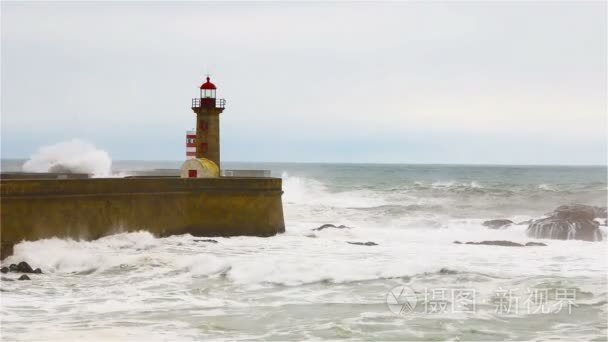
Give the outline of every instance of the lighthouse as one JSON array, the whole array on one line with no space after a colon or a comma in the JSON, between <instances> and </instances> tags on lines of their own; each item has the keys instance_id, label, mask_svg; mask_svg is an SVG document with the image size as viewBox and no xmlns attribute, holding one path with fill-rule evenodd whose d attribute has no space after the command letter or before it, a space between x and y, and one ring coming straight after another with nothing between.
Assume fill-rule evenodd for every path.
<instances>
[{"instance_id":1,"label":"lighthouse","mask_svg":"<svg viewBox=\"0 0 608 342\"><path fill-rule=\"evenodd\" d=\"M182 165L181 176L185 178L195 178L218 177L220 164L220 115L223 111L225 107L225 99L216 99L216 87L211 81L208 75L206 81L200 87L199 97L193 98L191 108L196 115L196 130L195 139L187 137L188 154L189 158L194 151L194 159L189 159Z\"/></svg>"}]
</instances>

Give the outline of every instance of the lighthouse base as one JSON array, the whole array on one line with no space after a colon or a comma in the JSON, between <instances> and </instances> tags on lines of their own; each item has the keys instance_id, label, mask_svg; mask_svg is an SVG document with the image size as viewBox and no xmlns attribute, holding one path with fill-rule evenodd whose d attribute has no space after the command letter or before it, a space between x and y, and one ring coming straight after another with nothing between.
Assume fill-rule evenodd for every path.
<instances>
[{"instance_id":1,"label":"lighthouse base","mask_svg":"<svg viewBox=\"0 0 608 342\"><path fill-rule=\"evenodd\" d=\"M25 240L36 240L54 237L90 240L121 232L146 230L160 237L187 233L196 236L270 236L284 232L285 228L281 198L282 192L282 180L278 178L229 178L221 177L188 179L176 178L54 179L40 179L0 180L0 190L1 224L0 228L1 248L1 260L12 254L13 245Z\"/></svg>"}]
</instances>

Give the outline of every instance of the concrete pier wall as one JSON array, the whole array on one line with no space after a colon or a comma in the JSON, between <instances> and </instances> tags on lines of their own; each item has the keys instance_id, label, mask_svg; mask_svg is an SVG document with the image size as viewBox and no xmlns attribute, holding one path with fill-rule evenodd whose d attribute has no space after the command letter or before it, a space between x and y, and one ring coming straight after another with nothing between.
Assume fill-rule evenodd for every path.
<instances>
[{"instance_id":1,"label":"concrete pier wall","mask_svg":"<svg viewBox=\"0 0 608 342\"><path fill-rule=\"evenodd\" d=\"M142 230L161 236L189 233L196 236L234 236L238 235L269 236L284 232L284 222L281 198L282 192L282 180L277 178L221 178L198 179L165 178L61 179L0 180L0 220L1 259L11 254L13 245L23 240L35 240L54 237L90 240L115 233Z\"/></svg>"}]
</instances>

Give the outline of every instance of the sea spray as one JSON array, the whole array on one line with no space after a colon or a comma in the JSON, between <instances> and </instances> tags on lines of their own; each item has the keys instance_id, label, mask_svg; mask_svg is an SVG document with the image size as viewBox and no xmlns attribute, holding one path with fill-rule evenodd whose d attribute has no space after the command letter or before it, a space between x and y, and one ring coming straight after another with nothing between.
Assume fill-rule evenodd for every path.
<instances>
[{"instance_id":1,"label":"sea spray","mask_svg":"<svg viewBox=\"0 0 608 342\"><path fill-rule=\"evenodd\" d=\"M108 153L95 147L92 143L77 139L72 140L41 147L30 159L23 164L22 169L26 172L54 172L77 173L85 173L90 174L94 177L106 177L110 175L112 162Z\"/></svg>"}]
</instances>

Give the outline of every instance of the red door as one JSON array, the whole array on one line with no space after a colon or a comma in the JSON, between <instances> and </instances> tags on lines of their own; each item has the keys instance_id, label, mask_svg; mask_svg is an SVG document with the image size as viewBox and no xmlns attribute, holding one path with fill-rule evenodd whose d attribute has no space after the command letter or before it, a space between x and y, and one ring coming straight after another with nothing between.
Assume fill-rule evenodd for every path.
<instances>
[{"instance_id":1,"label":"red door","mask_svg":"<svg viewBox=\"0 0 608 342\"><path fill-rule=\"evenodd\" d=\"M197 170L188 170L188 177L191 178L196 178L197 176Z\"/></svg>"}]
</instances>

